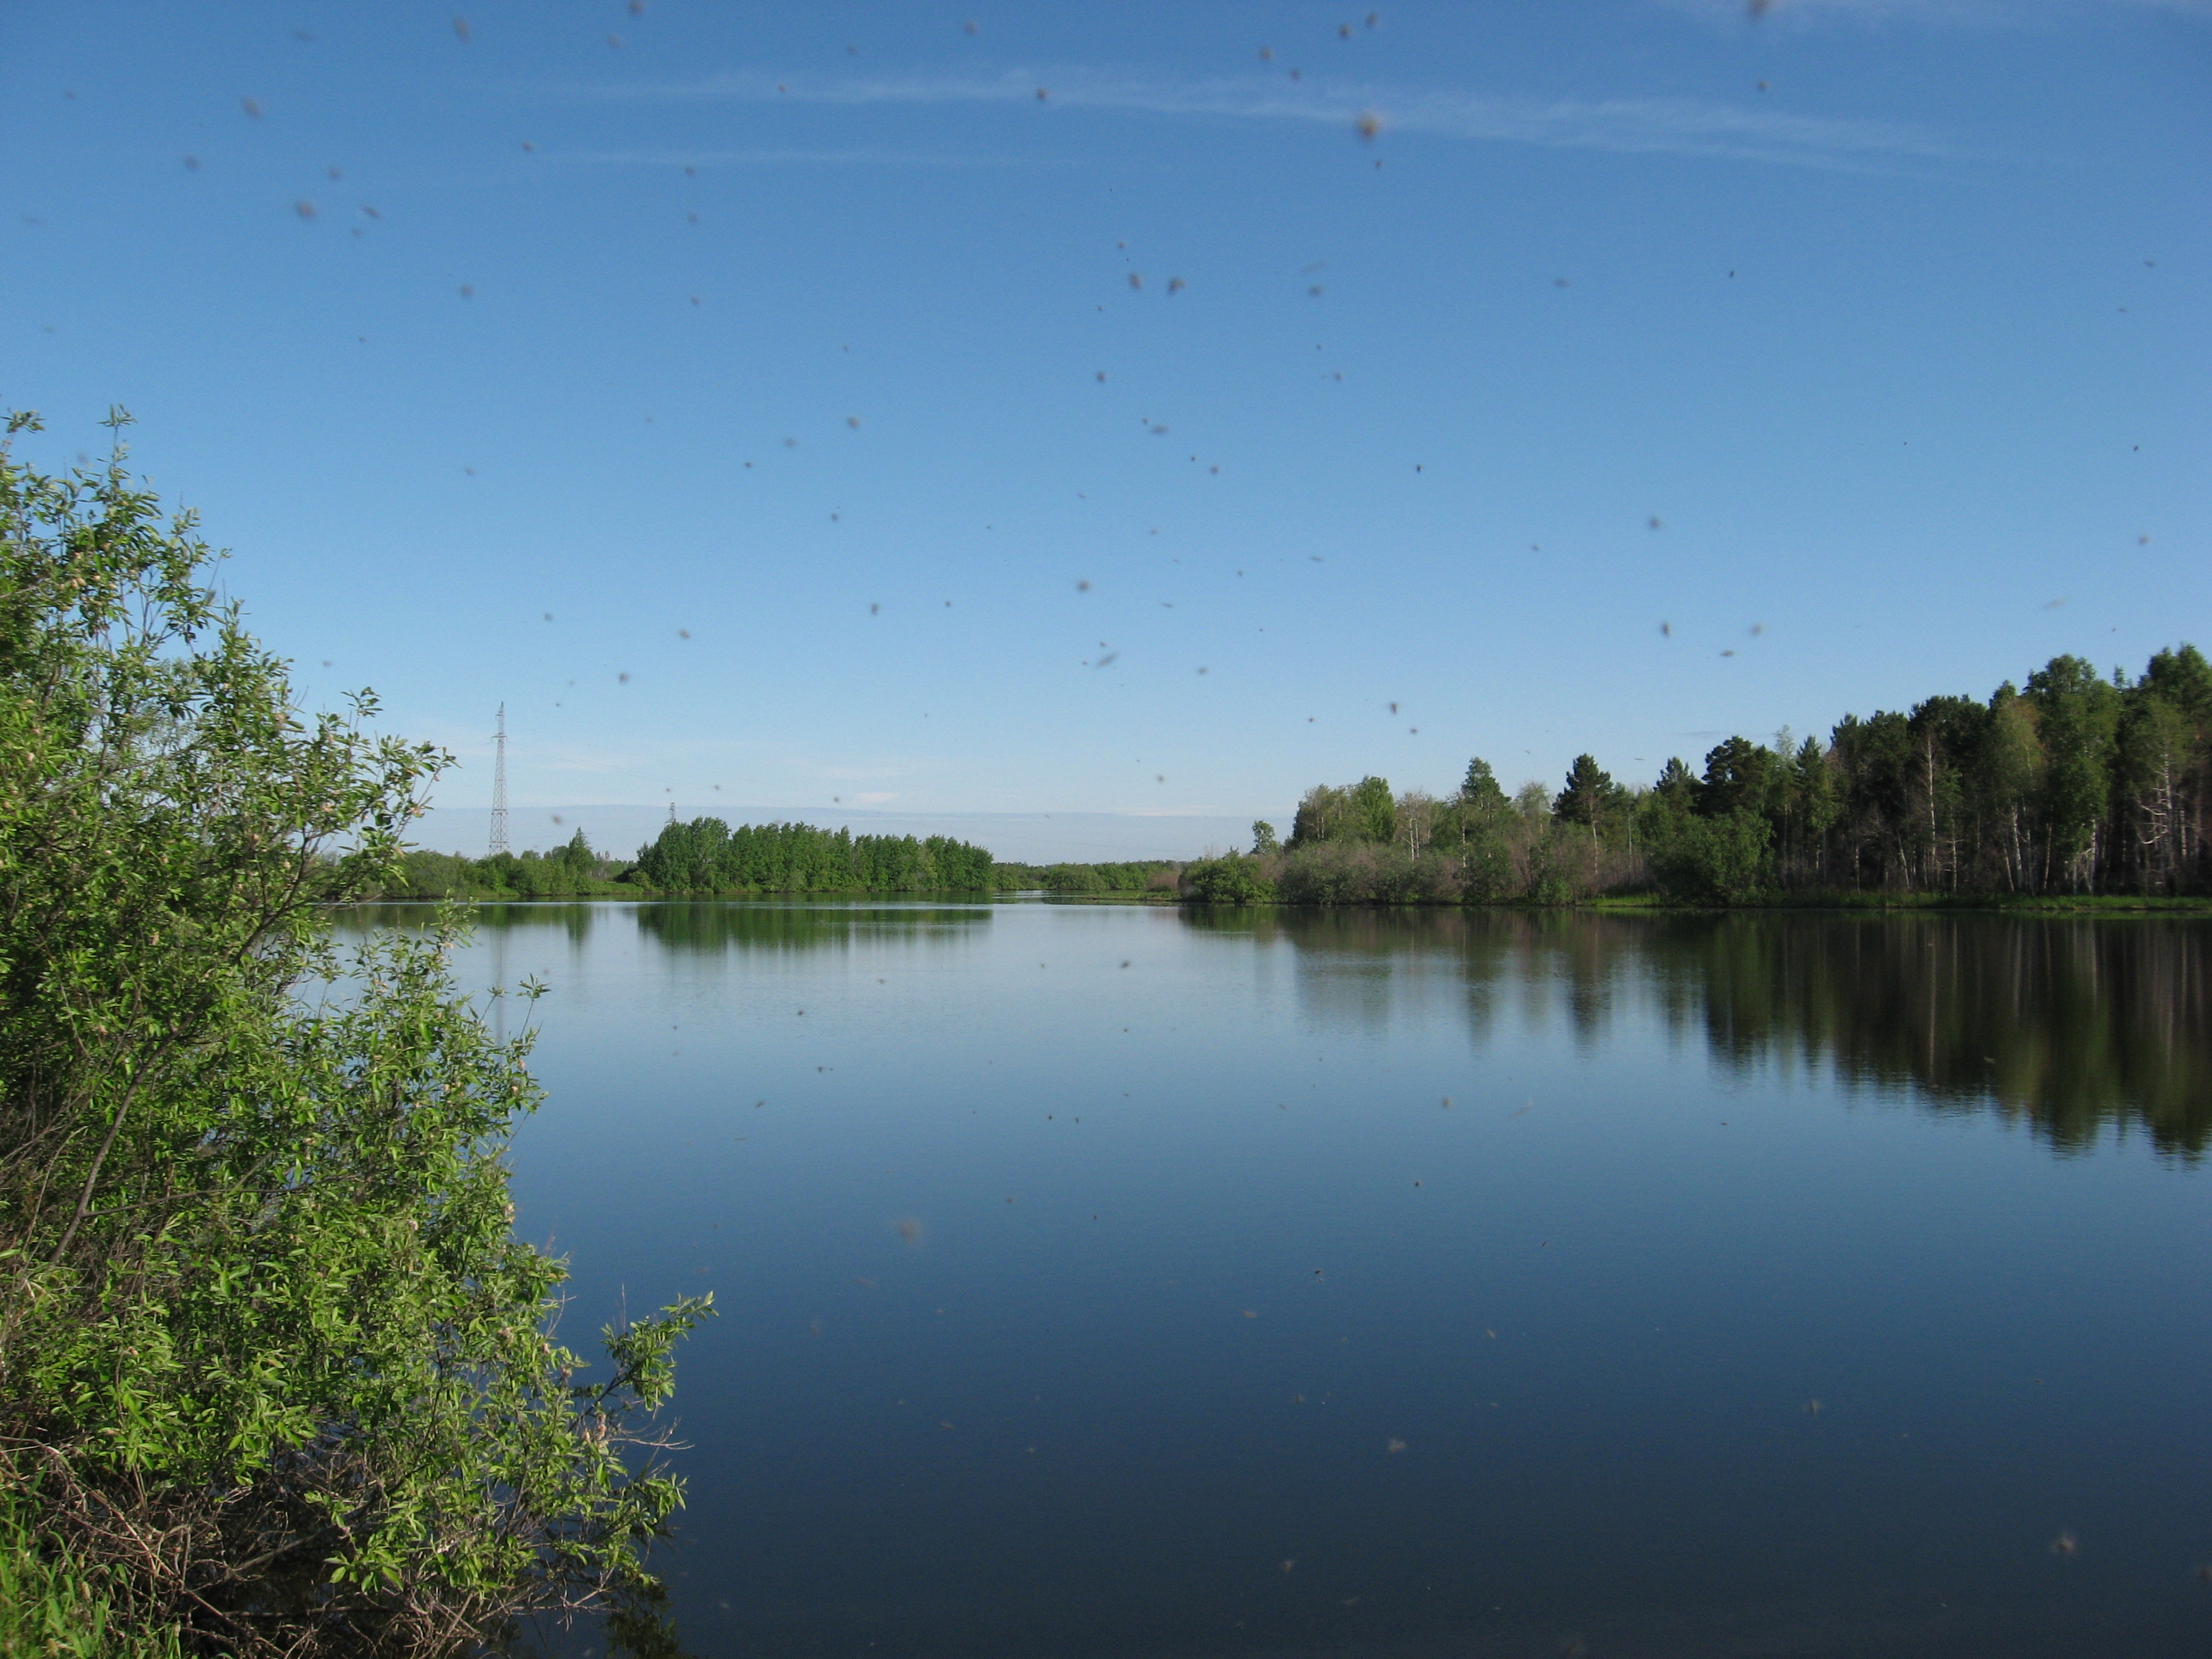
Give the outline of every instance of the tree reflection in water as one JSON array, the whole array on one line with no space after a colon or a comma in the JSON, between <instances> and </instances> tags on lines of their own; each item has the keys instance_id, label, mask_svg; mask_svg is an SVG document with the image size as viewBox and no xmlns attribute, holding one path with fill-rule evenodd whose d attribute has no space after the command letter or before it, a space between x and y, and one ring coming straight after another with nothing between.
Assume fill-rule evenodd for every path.
<instances>
[{"instance_id":1,"label":"tree reflection in water","mask_svg":"<svg viewBox=\"0 0 2212 1659\"><path fill-rule=\"evenodd\" d=\"M534 902L477 904L474 908L481 938L498 930L557 929L580 945L599 926L635 930L667 950L713 954L734 950L795 951L851 945L862 941L953 937L988 926L992 908L981 902L905 902L814 897L787 901L679 901L635 903ZM359 927L424 927L436 907L427 902L353 906L348 919Z\"/></svg>"},{"instance_id":2,"label":"tree reflection in water","mask_svg":"<svg viewBox=\"0 0 2212 1659\"><path fill-rule=\"evenodd\" d=\"M1800 1066L1826 1070L1850 1086L1897 1094L1934 1111L1993 1111L2021 1120L2061 1152L2087 1150L2106 1127L2147 1132L2160 1153L2197 1161L2212 1144L2212 926L2183 920L1758 913L1638 915L1577 911L1186 908L1179 914L1189 932L1264 946L1288 945L1299 965L1301 1000L1323 1022L1380 1029L1409 983L1449 975L1479 1039L1513 1006L1540 1024L1558 1004L1578 1043L1594 1049L1626 1009L1649 1006L1684 1038L1700 1033L1716 1061L1737 1073ZM556 928L580 945L596 927L629 927L670 951L798 953L884 941L946 942L988 929L994 908L985 903L800 901L480 905L482 929ZM378 904L352 913L361 925L421 925L431 906Z\"/></svg>"},{"instance_id":3,"label":"tree reflection in water","mask_svg":"<svg viewBox=\"0 0 2212 1659\"><path fill-rule=\"evenodd\" d=\"M2212 927L2153 919L2021 919L1960 915L1625 915L1583 912L1188 909L1186 925L1201 933L1290 943L1310 973L1301 992L1324 1017L1379 1025L1401 976L1445 969L1462 978L1477 1036L1486 1035L1510 991L1537 1006L1559 999L1579 1042L1594 1046L1624 1006L1647 1002L1680 1035L1700 1032L1718 1063L1735 1072L1800 1066L1827 1070L1848 1085L1902 1094L1933 1111L1994 1111L2023 1121L2061 1152L2087 1150L2106 1127L2147 1132L2160 1152L2195 1162L2212 1141Z\"/></svg>"},{"instance_id":4,"label":"tree reflection in water","mask_svg":"<svg viewBox=\"0 0 2212 1659\"><path fill-rule=\"evenodd\" d=\"M634 912L639 930L646 938L672 950L712 953L731 951L793 952L851 946L864 942L915 941L954 938L988 927L993 914L988 904L848 902L815 899L787 902L673 902L639 905Z\"/></svg>"}]
</instances>

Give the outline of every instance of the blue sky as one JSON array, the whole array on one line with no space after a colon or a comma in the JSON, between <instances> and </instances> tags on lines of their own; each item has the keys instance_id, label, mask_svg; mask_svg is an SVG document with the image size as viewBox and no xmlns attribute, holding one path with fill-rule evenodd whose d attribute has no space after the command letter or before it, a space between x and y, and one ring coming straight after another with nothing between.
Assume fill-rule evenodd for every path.
<instances>
[{"instance_id":1,"label":"blue sky","mask_svg":"<svg viewBox=\"0 0 2212 1659\"><path fill-rule=\"evenodd\" d=\"M1717 742L2014 680L2062 650L2129 667L2181 638L2211 646L2212 5L2089 0L1852 0L1503 6L1216 6L496 4L417 5L0 3L0 400L46 417L28 459L97 453L109 404L133 411L136 462L233 552L223 578L315 703L374 685L390 726L460 755L441 806L487 802L492 710L507 703L518 844L550 840L554 808L1150 817L1095 850L1193 852L1201 827L1288 812L1305 786L1373 773L1443 793L1479 752L1508 781L1558 778L1580 750L1632 782Z\"/></svg>"}]
</instances>

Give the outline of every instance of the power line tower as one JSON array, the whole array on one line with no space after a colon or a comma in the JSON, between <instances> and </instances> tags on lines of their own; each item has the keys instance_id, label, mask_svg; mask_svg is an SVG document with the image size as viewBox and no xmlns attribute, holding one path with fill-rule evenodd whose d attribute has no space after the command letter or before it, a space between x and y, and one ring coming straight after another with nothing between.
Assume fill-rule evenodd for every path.
<instances>
[{"instance_id":1,"label":"power line tower","mask_svg":"<svg viewBox=\"0 0 2212 1659\"><path fill-rule=\"evenodd\" d=\"M489 835L489 854L496 855L508 851L508 820L505 764L507 738L503 701L499 707L498 725L495 738L495 763Z\"/></svg>"}]
</instances>

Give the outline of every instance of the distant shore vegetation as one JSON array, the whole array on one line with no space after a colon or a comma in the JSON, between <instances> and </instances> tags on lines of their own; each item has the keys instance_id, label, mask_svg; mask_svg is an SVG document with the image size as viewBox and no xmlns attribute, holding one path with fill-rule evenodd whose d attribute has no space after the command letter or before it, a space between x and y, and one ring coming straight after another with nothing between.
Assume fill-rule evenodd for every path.
<instances>
[{"instance_id":1,"label":"distant shore vegetation","mask_svg":"<svg viewBox=\"0 0 2212 1659\"><path fill-rule=\"evenodd\" d=\"M789 893L1045 892L1064 896L1179 896L1185 861L1172 860L1043 865L994 861L986 848L945 838L856 836L795 823L727 828L711 819L671 826L635 860L615 859L595 850L580 829L563 845L550 851L504 852L483 858L416 849L405 854L403 872L381 895L387 899L520 901L543 899Z\"/></svg>"},{"instance_id":2,"label":"distant shore vegetation","mask_svg":"<svg viewBox=\"0 0 2212 1659\"><path fill-rule=\"evenodd\" d=\"M672 822L631 860L611 859L594 850L581 829L552 852L499 853L482 859L417 850L405 855L404 878L387 886L382 897L510 899L723 896L811 892L846 894L989 890L995 885L992 855L984 848L947 837L858 836L791 822L731 827L718 818L702 817L686 823Z\"/></svg>"},{"instance_id":3,"label":"distant shore vegetation","mask_svg":"<svg viewBox=\"0 0 2212 1659\"><path fill-rule=\"evenodd\" d=\"M945 836L853 836L846 828L830 831L804 823L778 823L730 828L717 817L701 817L687 823L671 823L638 854L634 873L658 890L690 894L914 892L989 889L993 859L985 848Z\"/></svg>"},{"instance_id":4,"label":"distant shore vegetation","mask_svg":"<svg viewBox=\"0 0 2212 1659\"><path fill-rule=\"evenodd\" d=\"M2067 655L1984 699L1936 696L1905 712L1845 716L1826 743L1784 732L1769 744L1733 736L1707 752L1701 772L1671 758L1650 786L1626 787L1582 754L1557 792L1532 782L1509 796L1486 761L1474 759L1454 795L1394 791L1381 776L1307 791L1284 842L1269 823L1255 823L1253 850L1190 864L1178 876L1186 896L1212 903L1571 902L1639 896L1701 905L1911 898L1991 902L2203 896L2212 892L2206 821L2212 813L2212 665L2193 645L2160 651L2135 680Z\"/></svg>"},{"instance_id":5,"label":"distant shore vegetation","mask_svg":"<svg viewBox=\"0 0 2212 1659\"><path fill-rule=\"evenodd\" d=\"M579 831L562 848L482 859L413 851L389 897L518 898L821 893L1042 892L1061 897L1137 896L1218 904L1576 903L1601 900L1702 905L1895 902L2109 904L2124 901L2212 902L2212 665L2193 644L2159 651L2136 678L2065 655L1984 700L1949 695L1838 723L1827 739L1731 736L1705 754L1701 770L1674 757L1648 786L1619 782L1589 753L1577 757L1559 789L1532 781L1509 794L1486 761L1473 759L1452 795L1395 790L1381 776L1310 788L1296 806L1287 838L1261 820L1250 849L1197 860L1042 864L994 861L985 848L945 837L873 836L783 822L732 829L714 817L670 823L630 861L605 858Z\"/></svg>"},{"instance_id":6,"label":"distant shore vegetation","mask_svg":"<svg viewBox=\"0 0 2212 1659\"><path fill-rule=\"evenodd\" d=\"M1184 864L1178 860L1159 860L1121 862L1061 863L1048 866L1000 862L993 866L993 887L1002 891L1042 891L1061 896L1126 896L1141 894L1177 896Z\"/></svg>"},{"instance_id":7,"label":"distant shore vegetation","mask_svg":"<svg viewBox=\"0 0 2212 1659\"><path fill-rule=\"evenodd\" d=\"M501 853L474 860L462 854L412 850L404 854L403 872L384 895L392 898L446 899L449 898L531 899L551 897L636 896L636 888L621 879L635 868L634 861L609 859L593 849L580 829L567 843L549 852Z\"/></svg>"}]
</instances>

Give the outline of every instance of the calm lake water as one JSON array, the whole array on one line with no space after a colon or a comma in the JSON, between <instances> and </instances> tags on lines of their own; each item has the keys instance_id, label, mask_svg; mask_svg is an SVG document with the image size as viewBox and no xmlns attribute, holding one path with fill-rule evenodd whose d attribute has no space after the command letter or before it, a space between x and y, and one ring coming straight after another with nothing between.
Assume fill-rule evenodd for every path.
<instances>
[{"instance_id":1,"label":"calm lake water","mask_svg":"<svg viewBox=\"0 0 2212 1659\"><path fill-rule=\"evenodd\" d=\"M520 1227L574 1259L568 1337L580 1348L611 1313L711 1287L722 1311L683 1352L678 1397L690 1504L659 1555L685 1649L700 1656L1184 1656L2166 1655L2212 1652L2212 927L2145 921L1207 913L1079 904L787 903L493 908L459 970L465 984L544 979L536 1066L551 1097L515 1142Z\"/></svg>"}]
</instances>

